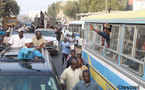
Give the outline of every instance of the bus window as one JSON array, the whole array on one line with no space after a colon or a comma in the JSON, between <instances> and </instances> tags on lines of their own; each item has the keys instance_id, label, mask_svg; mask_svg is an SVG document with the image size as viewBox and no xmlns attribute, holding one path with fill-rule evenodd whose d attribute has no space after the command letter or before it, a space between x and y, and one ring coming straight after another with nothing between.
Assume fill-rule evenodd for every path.
<instances>
[{"instance_id":1,"label":"bus window","mask_svg":"<svg viewBox=\"0 0 145 90\"><path fill-rule=\"evenodd\" d=\"M131 56L132 52L133 42L134 37L134 33L135 27L127 26L125 26L124 36L123 45L123 54L125 54L129 56Z\"/></svg>"},{"instance_id":2,"label":"bus window","mask_svg":"<svg viewBox=\"0 0 145 90\"><path fill-rule=\"evenodd\" d=\"M118 26L113 26L111 31L110 38L110 46L108 50L106 47L107 52L106 50L106 55L112 59L116 61L118 61L118 56L117 51L118 53L117 48L118 44L119 34L120 27Z\"/></svg>"},{"instance_id":3,"label":"bus window","mask_svg":"<svg viewBox=\"0 0 145 90\"><path fill-rule=\"evenodd\" d=\"M136 59L134 59L124 55L123 57L122 55L121 61L121 65L128 69L141 76L143 75L143 70L144 62L140 61L139 61Z\"/></svg>"},{"instance_id":4,"label":"bus window","mask_svg":"<svg viewBox=\"0 0 145 90\"><path fill-rule=\"evenodd\" d=\"M135 32L135 27L127 26L126 25L124 33L123 48L121 59L121 65L125 67L130 70L139 75L142 75L143 73L143 68L144 62L140 60L144 58L143 51L145 42L144 44L145 39L144 41L144 34L143 36L144 29L139 27L138 26L138 31L137 33L133 33ZM136 43L135 50L135 55L133 55L133 51L134 49L133 47ZM137 38L135 38L134 39L134 34L137 34ZM134 44L133 41L134 40L136 39L136 41Z\"/></svg>"},{"instance_id":5,"label":"bus window","mask_svg":"<svg viewBox=\"0 0 145 90\"><path fill-rule=\"evenodd\" d=\"M103 47L101 42L102 40L101 36L95 32L95 48L94 46L95 52L97 52L102 53L103 51ZM97 24L93 27L98 30L102 30L102 25L101 24L97 25Z\"/></svg>"},{"instance_id":6,"label":"bus window","mask_svg":"<svg viewBox=\"0 0 145 90\"><path fill-rule=\"evenodd\" d=\"M88 24L85 24L84 34L83 45L85 48L87 45L87 34L88 28Z\"/></svg>"},{"instance_id":7,"label":"bus window","mask_svg":"<svg viewBox=\"0 0 145 90\"><path fill-rule=\"evenodd\" d=\"M143 60L145 57L145 27L138 26L137 28L138 28L137 36L136 41L135 55L135 59L136 58L140 60Z\"/></svg>"},{"instance_id":8,"label":"bus window","mask_svg":"<svg viewBox=\"0 0 145 90\"><path fill-rule=\"evenodd\" d=\"M93 50L94 40L93 42L94 36L93 32L94 33L95 32L89 29L89 31L88 36L89 34L88 41L88 47ZM94 25L93 24L93 26L94 26Z\"/></svg>"}]
</instances>

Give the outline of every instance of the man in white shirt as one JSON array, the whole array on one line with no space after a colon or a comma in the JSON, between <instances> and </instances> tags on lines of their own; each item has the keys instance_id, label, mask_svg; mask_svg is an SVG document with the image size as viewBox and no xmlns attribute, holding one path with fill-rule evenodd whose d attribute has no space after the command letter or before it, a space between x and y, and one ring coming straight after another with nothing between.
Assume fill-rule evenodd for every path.
<instances>
[{"instance_id":1,"label":"man in white shirt","mask_svg":"<svg viewBox=\"0 0 145 90\"><path fill-rule=\"evenodd\" d=\"M46 11L45 10L44 19L44 28L46 29L47 28L47 24L48 18Z\"/></svg>"},{"instance_id":2,"label":"man in white shirt","mask_svg":"<svg viewBox=\"0 0 145 90\"><path fill-rule=\"evenodd\" d=\"M9 46L14 47L20 47L24 46L25 38L23 35L23 29L21 27L18 31L18 35L13 35L10 39L8 43L9 43Z\"/></svg>"},{"instance_id":3,"label":"man in white shirt","mask_svg":"<svg viewBox=\"0 0 145 90\"><path fill-rule=\"evenodd\" d=\"M74 50L75 38L73 33L69 39L69 42L71 46L71 48L69 49Z\"/></svg>"},{"instance_id":4,"label":"man in white shirt","mask_svg":"<svg viewBox=\"0 0 145 90\"><path fill-rule=\"evenodd\" d=\"M64 70L60 77L60 82L62 86L63 89L65 85L64 84L64 80L66 80L66 90L73 90L74 87L76 83L80 81L82 77L82 73L80 69L78 69L78 62L75 58L75 60L72 60L71 65L72 66L70 66Z\"/></svg>"}]
</instances>

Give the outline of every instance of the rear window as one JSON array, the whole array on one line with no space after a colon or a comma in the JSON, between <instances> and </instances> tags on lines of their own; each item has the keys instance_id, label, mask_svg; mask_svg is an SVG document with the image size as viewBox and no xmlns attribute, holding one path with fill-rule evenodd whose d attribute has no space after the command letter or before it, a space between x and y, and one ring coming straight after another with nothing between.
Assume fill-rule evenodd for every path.
<instances>
[{"instance_id":1,"label":"rear window","mask_svg":"<svg viewBox=\"0 0 145 90\"><path fill-rule=\"evenodd\" d=\"M58 86L56 82L56 78L55 80L52 76L0 76L0 90L58 90Z\"/></svg>"},{"instance_id":2,"label":"rear window","mask_svg":"<svg viewBox=\"0 0 145 90\"><path fill-rule=\"evenodd\" d=\"M42 35L42 36L46 36L55 37L55 32L53 31L40 31Z\"/></svg>"}]
</instances>

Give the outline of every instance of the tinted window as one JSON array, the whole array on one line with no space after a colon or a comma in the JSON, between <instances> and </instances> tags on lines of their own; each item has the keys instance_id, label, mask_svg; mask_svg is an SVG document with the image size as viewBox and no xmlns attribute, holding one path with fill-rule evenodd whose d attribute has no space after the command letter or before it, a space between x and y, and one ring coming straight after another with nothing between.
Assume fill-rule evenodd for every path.
<instances>
[{"instance_id":1,"label":"tinted window","mask_svg":"<svg viewBox=\"0 0 145 90\"><path fill-rule=\"evenodd\" d=\"M58 90L56 81L53 77L49 76L0 76L0 90Z\"/></svg>"},{"instance_id":2,"label":"tinted window","mask_svg":"<svg viewBox=\"0 0 145 90\"><path fill-rule=\"evenodd\" d=\"M42 35L42 36L46 36L55 37L55 32L53 31L40 31Z\"/></svg>"}]
</instances>

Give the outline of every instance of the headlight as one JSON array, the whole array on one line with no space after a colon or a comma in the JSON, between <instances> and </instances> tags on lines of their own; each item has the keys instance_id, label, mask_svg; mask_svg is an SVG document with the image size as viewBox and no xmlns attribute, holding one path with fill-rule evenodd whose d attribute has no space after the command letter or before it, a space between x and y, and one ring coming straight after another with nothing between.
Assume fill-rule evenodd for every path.
<instances>
[{"instance_id":1,"label":"headlight","mask_svg":"<svg viewBox=\"0 0 145 90\"><path fill-rule=\"evenodd\" d=\"M57 41L53 41L53 45L57 45Z\"/></svg>"}]
</instances>

